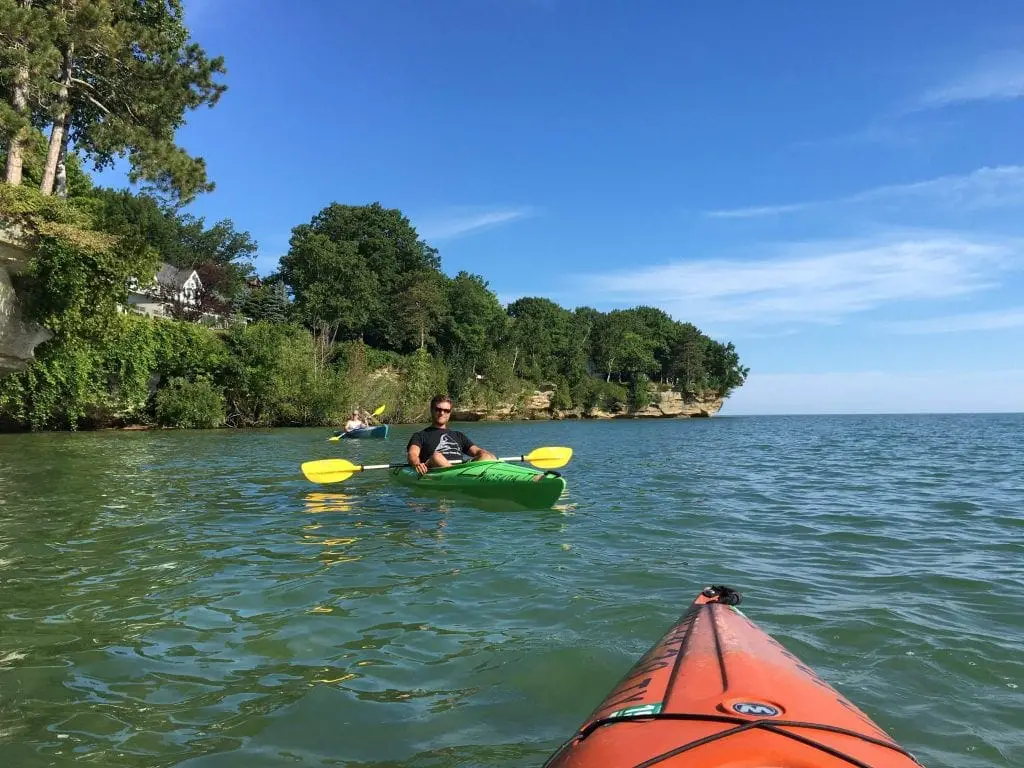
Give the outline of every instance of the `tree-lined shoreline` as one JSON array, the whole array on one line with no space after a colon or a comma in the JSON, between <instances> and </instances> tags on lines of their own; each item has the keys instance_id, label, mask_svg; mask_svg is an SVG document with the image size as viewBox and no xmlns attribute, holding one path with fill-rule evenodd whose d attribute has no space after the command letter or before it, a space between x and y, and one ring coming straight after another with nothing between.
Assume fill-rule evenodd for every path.
<instances>
[{"instance_id":1,"label":"tree-lined shoreline","mask_svg":"<svg viewBox=\"0 0 1024 768\"><path fill-rule=\"evenodd\" d=\"M523 297L504 307L481 274L443 272L440 252L422 239L402 211L379 204L355 205L332 203L292 229L288 250L273 274L257 277L252 262L258 243L228 219L212 223L183 212L183 205L213 188L201 157L190 157L173 140L189 109L214 105L227 86L214 81L225 67L192 42L176 0L85 0L71 5L52 0L0 0L0 82L4 88L0 124L6 180L0 187L0 223L15 224L33 255L28 269L13 279L26 317L53 332L28 370L0 379L0 430L79 429L131 424L183 427L334 426L356 405L388 403L386 419L394 423L419 421L431 394L444 390L461 403L485 408L511 402L541 387L550 392L552 409L641 411L659 390L674 390L687 398L726 397L747 378L735 348L652 306L602 312L590 307L565 308L543 297ZM198 271L204 288L189 312L168 301L168 318L145 317L124 311L128 284L150 278L162 263ZM119 154L127 156L138 191L95 187L85 168L102 169ZM219 316L214 326L193 320Z\"/></svg>"}]
</instances>

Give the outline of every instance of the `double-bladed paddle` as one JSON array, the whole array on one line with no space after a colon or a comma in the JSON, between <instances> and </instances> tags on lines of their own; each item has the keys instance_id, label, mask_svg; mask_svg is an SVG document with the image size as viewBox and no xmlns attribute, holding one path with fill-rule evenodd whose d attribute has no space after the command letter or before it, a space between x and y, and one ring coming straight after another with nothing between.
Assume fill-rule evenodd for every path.
<instances>
[{"instance_id":1,"label":"double-bladed paddle","mask_svg":"<svg viewBox=\"0 0 1024 768\"><path fill-rule=\"evenodd\" d=\"M301 465L302 472L310 482L327 484L343 482L358 472L381 469L389 469L409 466L407 462L376 465L358 465L343 459L324 459L305 462ZM553 469L561 467L568 463L572 456L573 450L567 447L540 447L523 456L496 458L501 462L510 462L523 461L541 469ZM461 461L453 461L452 464L465 463Z\"/></svg>"}]
</instances>

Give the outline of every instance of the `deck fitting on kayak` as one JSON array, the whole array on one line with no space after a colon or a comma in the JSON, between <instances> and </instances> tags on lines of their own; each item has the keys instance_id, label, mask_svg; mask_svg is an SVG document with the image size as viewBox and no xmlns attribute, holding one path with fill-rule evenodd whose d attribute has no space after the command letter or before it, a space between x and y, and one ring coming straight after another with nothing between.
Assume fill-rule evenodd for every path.
<instances>
[{"instance_id":1,"label":"deck fitting on kayak","mask_svg":"<svg viewBox=\"0 0 1024 768\"><path fill-rule=\"evenodd\" d=\"M741 603L742 599L742 594L734 589L724 585L711 585L702 590L702 595L707 598L712 599L717 598L716 602L727 605L735 606Z\"/></svg>"}]
</instances>

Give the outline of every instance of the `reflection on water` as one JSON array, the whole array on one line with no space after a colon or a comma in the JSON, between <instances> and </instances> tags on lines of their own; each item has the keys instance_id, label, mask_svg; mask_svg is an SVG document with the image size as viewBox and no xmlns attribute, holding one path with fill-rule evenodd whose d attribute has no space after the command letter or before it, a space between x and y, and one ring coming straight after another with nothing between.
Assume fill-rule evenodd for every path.
<instances>
[{"instance_id":1,"label":"reflection on water","mask_svg":"<svg viewBox=\"0 0 1024 768\"><path fill-rule=\"evenodd\" d=\"M316 491L305 494L304 498L306 511L314 514L319 513L336 512L340 513L351 512L356 499L354 495L341 492L325 492Z\"/></svg>"},{"instance_id":2,"label":"reflection on water","mask_svg":"<svg viewBox=\"0 0 1024 768\"><path fill-rule=\"evenodd\" d=\"M308 534L303 534L303 539L321 548L318 555L320 562L326 565L334 565L347 562L353 562L361 559L361 555L353 554L351 549L345 549L359 541L359 537L336 537ZM311 526L305 526L303 530L308 530Z\"/></svg>"}]
</instances>

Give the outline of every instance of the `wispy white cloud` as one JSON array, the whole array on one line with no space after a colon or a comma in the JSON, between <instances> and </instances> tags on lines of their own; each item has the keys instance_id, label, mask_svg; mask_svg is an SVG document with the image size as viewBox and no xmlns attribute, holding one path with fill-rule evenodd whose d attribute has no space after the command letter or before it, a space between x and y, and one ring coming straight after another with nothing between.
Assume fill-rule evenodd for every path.
<instances>
[{"instance_id":1,"label":"wispy white cloud","mask_svg":"<svg viewBox=\"0 0 1024 768\"><path fill-rule=\"evenodd\" d=\"M867 144L882 145L909 151L917 151L949 138L958 123L947 118L939 119L935 112L953 106L1011 101L1024 98L1024 51L1009 51L986 56L934 86L910 95L904 102L888 112L877 116L863 128L836 136L813 138L795 142L794 147L823 147L848 144ZM927 119L919 119L928 112Z\"/></svg>"},{"instance_id":2,"label":"wispy white cloud","mask_svg":"<svg viewBox=\"0 0 1024 768\"><path fill-rule=\"evenodd\" d=\"M766 414L994 412L1024 412L1024 369L999 370L933 370L906 372L898 371L836 371L813 373L767 373L751 372L744 386L735 391L726 402L721 415ZM977 392L985 392L985 398L978 398Z\"/></svg>"},{"instance_id":3,"label":"wispy white cloud","mask_svg":"<svg viewBox=\"0 0 1024 768\"><path fill-rule=\"evenodd\" d=\"M909 334L928 334L977 331L991 331L1024 328L1024 307L1014 307L996 310L968 313L910 321L891 322L884 325L886 331Z\"/></svg>"},{"instance_id":4,"label":"wispy white cloud","mask_svg":"<svg viewBox=\"0 0 1024 768\"><path fill-rule=\"evenodd\" d=\"M915 105L916 109L932 109L971 102L1012 100L1024 97L1024 53L1012 52L990 57L980 63L973 68L937 87L928 90L922 94Z\"/></svg>"},{"instance_id":5,"label":"wispy white cloud","mask_svg":"<svg viewBox=\"0 0 1024 768\"><path fill-rule=\"evenodd\" d=\"M991 241L945 233L920 232L907 234L894 233L874 241L795 243L774 248L771 257L754 260L711 259L681 262L581 277L577 293L587 301L621 305L656 304L677 317L684 317L700 324L738 324L761 327L792 323L837 323L844 317L899 302L936 300L967 295L998 286L1002 271L1021 267L1024 245L1011 240Z\"/></svg>"},{"instance_id":6,"label":"wispy white cloud","mask_svg":"<svg viewBox=\"0 0 1024 768\"><path fill-rule=\"evenodd\" d=\"M741 219L784 215L832 206L875 205L904 206L925 204L935 209L969 212L984 209L1024 205L1024 166L1009 166L984 167L967 174L945 176L914 183L882 186L844 197L771 206L750 207L709 211L704 214L711 218Z\"/></svg>"},{"instance_id":7,"label":"wispy white cloud","mask_svg":"<svg viewBox=\"0 0 1024 768\"><path fill-rule=\"evenodd\" d=\"M748 207L707 211L704 215L710 218L739 219L771 217L803 211L821 204L821 202L807 202L801 203Z\"/></svg>"},{"instance_id":8,"label":"wispy white cloud","mask_svg":"<svg viewBox=\"0 0 1024 768\"><path fill-rule=\"evenodd\" d=\"M414 223L421 237L427 240L436 240L449 239L480 231L535 215L536 211L529 207L484 210L478 209L456 208L419 217Z\"/></svg>"}]
</instances>

